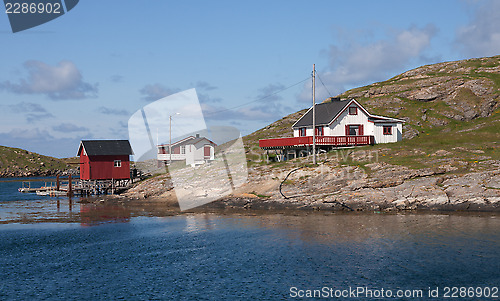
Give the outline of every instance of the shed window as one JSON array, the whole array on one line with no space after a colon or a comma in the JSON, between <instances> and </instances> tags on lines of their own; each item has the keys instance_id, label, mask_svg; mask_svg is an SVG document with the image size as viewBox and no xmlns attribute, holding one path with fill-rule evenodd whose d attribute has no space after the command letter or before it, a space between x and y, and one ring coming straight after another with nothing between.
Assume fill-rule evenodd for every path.
<instances>
[{"instance_id":1,"label":"shed window","mask_svg":"<svg viewBox=\"0 0 500 301\"><path fill-rule=\"evenodd\" d=\"M356 115L358 114L357 109L357 107L349 107L349 115Z\"/></svg>"},{"instance_id":2,"label":"shed window","mask_svg":"<svg viewBox=\"0 0 500 301\"><path fill-rule=\"evenodd\" d=\"M121 167L121 160L114 160L114 167Z\"/></svg>"},{"instance_id":3,"label":"shed window","mask_svg":"<svg viewBox=\"0 0 500 301\"><path fill-rule=\"evenodd\" d=\"M186 152L186 146L184 145L182 146L181 147L181 154L185 154Z\"/></svg>"},{"instance_id":4,"label":"shed window","mask_svg":"<svg viewBox=\"0 0 500 301\"><path fill-rule=\"evenodd\" d=\"M392 126L383 126L383 134L386 135L392 135Z\"/></svg>"}]
</instances>

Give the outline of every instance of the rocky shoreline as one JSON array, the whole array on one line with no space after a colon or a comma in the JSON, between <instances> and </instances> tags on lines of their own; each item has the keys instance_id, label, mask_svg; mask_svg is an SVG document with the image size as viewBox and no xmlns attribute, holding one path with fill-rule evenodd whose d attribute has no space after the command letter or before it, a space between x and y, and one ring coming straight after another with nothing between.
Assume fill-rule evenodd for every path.
<instances>
[{"instance_id":1,"label":"rocky shoreline","mask_svg":"<svg viewBox=\"0 0 500 301\"><path fill-rule=\"evenodd\" d=\"M0 171L0 178L22 178L27 177L25 178L32 177L50 177L59 175L62 176L66 176L70 174L74 175L75 174L72 170L49 169L46 170L38 169L16 170L12 171L8 170Z\"/></svg>"},{"instance_id":2,"label":"rocky shoreline","mask_svg":"<svg viewBox=\"0 0 500 301\"><path fill-rule=\"evenodd\" d=\"M375 212L450 211L500 212L500 160L483 161L487 165L489 170L480 170L463 173L454 173L442 168L428 169L430 168L416 169L382 163L372 163L365 166L339 166L337 162L327 162L315 167L304 166L291 174L283 184L281 194L279 188L282 181L293 168L274 169L268 166L249 168L249 180L232 194L200 207L188 211L188 212L255 211L267 210L290 211L297 210L304 211L323 211L348 212L352 211ZM162 204L175 210L179 210L172 183L167 174L142 181L126 192L113 198L125 202Z\"/></svg>"}]
</instances>

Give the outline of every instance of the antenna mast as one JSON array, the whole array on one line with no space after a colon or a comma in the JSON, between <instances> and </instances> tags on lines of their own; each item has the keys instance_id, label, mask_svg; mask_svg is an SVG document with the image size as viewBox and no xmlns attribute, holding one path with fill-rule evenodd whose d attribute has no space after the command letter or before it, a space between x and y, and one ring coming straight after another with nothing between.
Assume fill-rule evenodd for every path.
<instances>
[{"instance_id":1,"label":"antenna mast","mask_svg":"<svg viewBox=\"0 0 500 301\"><path fill-rule=\"evenodd\" d=\"M312 111L313 117L312 115L313 127L313 149L312 147L313 153L313 164L316 164L316 125L315 106L315 72L316 74L315 68L315 64L313 64L312 81L312 103L313 101Z\"/></svg>"}]
</instances>

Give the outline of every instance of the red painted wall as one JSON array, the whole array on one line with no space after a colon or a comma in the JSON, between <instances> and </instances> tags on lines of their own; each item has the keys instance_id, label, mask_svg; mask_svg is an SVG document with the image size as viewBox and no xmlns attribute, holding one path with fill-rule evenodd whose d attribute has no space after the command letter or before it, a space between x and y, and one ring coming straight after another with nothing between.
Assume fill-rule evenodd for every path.
<instances>
[{"instance_id":1,"label":"red painted wall","mask_svg":"<svg viewBox=\"0 0 500 301\"><path fill-rule=\"evenodd\" d=\"M89 180L90 178L90 172L89 157L83 154L83 153L81 154L80 155L80 179L85 180Z\"/></svg>"},{"instance_id":2,"label":"red painted wall","mask_svg":"<svg viewBox=\"0 0 500 301\"><path fill-rule=\"evenodd\" d=\"M80 179L85 180L93 180L116 179L130 179L130 164L128 155L110 156L88 156L81 154L80 159ZM114 167L114 160L121 160L121 167Z\"/></svg>"}]
</instances>

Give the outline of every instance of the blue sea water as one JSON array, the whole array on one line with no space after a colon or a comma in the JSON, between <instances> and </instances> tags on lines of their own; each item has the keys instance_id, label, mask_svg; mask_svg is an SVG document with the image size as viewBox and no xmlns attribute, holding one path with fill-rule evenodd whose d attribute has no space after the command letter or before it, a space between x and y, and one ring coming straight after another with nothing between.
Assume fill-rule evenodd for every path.
<instances>
[{"instance_id":1,"label":"blue sea water","mask_svg":"<svg viewBox=\"0 0 500 301\"><path fill-rule=\"evenodd\" d=\"M134 215L122 219L110 218L113 222L93 224L85 221L66 223L49 223L45 222L0 224L0 300L271 300L294 299L295 295L325 288L339 291L363 288L376 292L391 290L394 294L399 290L406 292L421 291L423 295L413 298L381 297L361 295L341 300L494 300L499 298L444 298L446 287L489 288L500 287L500 218L494 215L422 214L328 214L301 215L266 214L258 216L207 214L184 214L166 217L149 217ZM429 291L438 288L439 298L428 297ZM27 204L44 200L24 200ZM0 202L0 208L8 202Z\"/></svg>"},{"instance_id":2,"label":"blue sea water","mask_svg":"<svg viewBox=\"0 0 500 301\"><path fill-rule=\"evenodd\" d=\"M50 186L50 183L56 181L56 179L52 177L47 178L45 177L40 177L36 178L0 178L0 202L10 201L25 200L48 199L47 197L40 197L33 193L19 193L18 189L24 186L28 187L30 184L32 188L36 188L44 186ZM28 184L28 181L32 183Z\"/></svg>"}]
</instances>

